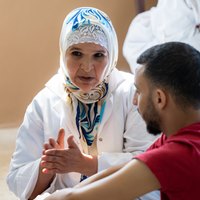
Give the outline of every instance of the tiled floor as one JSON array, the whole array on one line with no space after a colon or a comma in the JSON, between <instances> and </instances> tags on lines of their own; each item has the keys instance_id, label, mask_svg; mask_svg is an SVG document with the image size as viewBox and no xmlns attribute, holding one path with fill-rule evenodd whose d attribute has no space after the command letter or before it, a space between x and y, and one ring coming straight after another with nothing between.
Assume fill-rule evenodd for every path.
<instances>
[{"instance_id":1,"label":"tiled floor","mask_svg":"<svg viewBox=\"0 0 200 200\"><path fill-rule=\"evenodd\" d=\"M18 131L15 129L0 129L0 199L3 200L18 200L18 198L13 195L8 189L6 182L6 176L7 174L10 161L10 159L14 150L15 146L16 131Z\"/></svg>"}]
</instances>

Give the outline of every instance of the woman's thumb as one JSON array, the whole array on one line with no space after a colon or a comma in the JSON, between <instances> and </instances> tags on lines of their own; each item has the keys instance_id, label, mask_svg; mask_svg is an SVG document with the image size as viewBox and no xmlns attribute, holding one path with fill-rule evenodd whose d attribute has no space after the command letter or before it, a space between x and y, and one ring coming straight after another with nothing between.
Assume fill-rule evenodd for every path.
<instances>
[{"instance_id":1,"label":"woman's thumb","mask_svg":"<svg viewBox=\"0 0 200 200\"><path fill-rule=\"evenodd\" d=\"M72 135L70 135L67 139L68 148L78 148L79 149L78 145L77 144L74 139L74 136Z\"/></svg>"}]
</instances>

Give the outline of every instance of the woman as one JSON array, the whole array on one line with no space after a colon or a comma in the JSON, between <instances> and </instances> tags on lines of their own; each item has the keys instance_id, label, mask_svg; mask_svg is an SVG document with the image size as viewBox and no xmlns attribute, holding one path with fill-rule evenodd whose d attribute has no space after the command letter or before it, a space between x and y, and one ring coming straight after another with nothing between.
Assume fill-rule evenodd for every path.
<instances>
[{"instance_id":1,"label":"woman","mask_svg":"<svg viewBox=\"0 0 200 200\"><path fill-rule=\"evenodd\" d=\"M132 103L133 93L133 76L124 72L120 72L115 68L118 56L118 46L116 34L111 22L107 15L98 9L92 8L79 8L74 10L65 18L61 32L60 39L60 68L58 74L52 77L43 90L39 92L28 107L16 141L16 148L11 162L10 169L7 179L10 190L14 192L20 199L33 199L39 194L45 191L50 193L60 188L72 187L87 177L111 166L129 161L133 154L137 154L144 151L155 138L146 133L144 124Z\"/></svg>"}]
</instances>

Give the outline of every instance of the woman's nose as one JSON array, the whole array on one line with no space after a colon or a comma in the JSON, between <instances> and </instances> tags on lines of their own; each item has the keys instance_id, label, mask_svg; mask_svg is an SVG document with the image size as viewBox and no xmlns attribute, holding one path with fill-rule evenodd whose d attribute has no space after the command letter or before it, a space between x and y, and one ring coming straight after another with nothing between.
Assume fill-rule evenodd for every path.
<instances>
[{"instance_id":1,"label":"woman's nose","mask_svg":"<svg viewBox=\"0 0 200 200\"><path fill-rule=\"evenodd\" d=\"M92 59L85 59L80 65L81 69L85 71L86 72L90 72L94 67L94 63L90 60Z\"/></svg>"}]
</instances>

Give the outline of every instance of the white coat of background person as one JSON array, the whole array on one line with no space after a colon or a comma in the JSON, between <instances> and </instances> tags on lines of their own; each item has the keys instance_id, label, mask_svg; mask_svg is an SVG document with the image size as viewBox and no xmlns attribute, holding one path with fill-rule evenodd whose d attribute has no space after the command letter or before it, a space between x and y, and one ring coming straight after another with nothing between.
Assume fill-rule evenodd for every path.
<instances>
[{"instance_id":1,"label":"white coat of background person","mask_svg":"<svg viewBox=\"0 0 200 200\"><path fill-rule=\"evenodd\" d=\"M16 144L16 148L11 161L9 173L7 177L7 182L10 189L13 192L22 200L27 199L33 199L38 195L44 192L50 193L63 188L72 187L79 183L85 176L89 176L109 167L115 165L129 161L135 155L145 151L155 138L147 133L144 122L139 115L137 109L132 103L134 88L133 83L134 79L133 75L120 71L115 68L118 57L118 44L116 34L113 26L110 20L106 14L99 10L94 8L83 7L74 10L68 14L63 23L60 38L60 68L57 74L52 77L45 86L34 98L28 107L25 114L24 119L19 129Z\"/></svg>"},{"instance_id":2,"label":"white coat of background person","mask_svg":"<svg viewBox=\"0 0 200 200\"><path fill-rule=\"evenodd\" d=\"M182 42L187 43L194 47L200 51L200 0L175 0L171 1L167 0L158 0L157 6L150 9L137 15L132 21L130 25L124 42L123 49L123 54L129 64L131 71L134 73L137 65L136 62L138 56L143 52L150 47L154 45L172 41L178 41Z\"/></svg>"}]
</instances>

